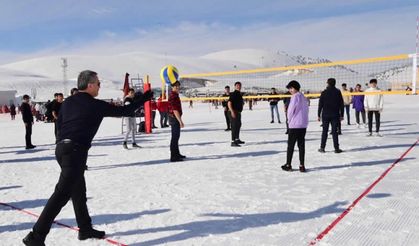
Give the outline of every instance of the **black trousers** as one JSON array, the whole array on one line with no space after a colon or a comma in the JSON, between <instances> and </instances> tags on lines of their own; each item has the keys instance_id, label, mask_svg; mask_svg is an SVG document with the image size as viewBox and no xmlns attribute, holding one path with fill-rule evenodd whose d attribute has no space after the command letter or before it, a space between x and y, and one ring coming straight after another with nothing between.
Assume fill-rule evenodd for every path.
<instances>
[{"instance_id":1,"label":"black trousers","mask_svg":"<svg viewBox=\"0 0 419 246\"><path fill-rule=\"evenodd\" d=\"M240 136L240 129L242 124L241 121L241 114L240 112L236 112L236 118L233 118L230 111L228 111L229 116L231 124L231 133L232 141L238 140L240 139L239 134Z\"/></svg>"},{"instance_id":2,"label":"black trousers","mask_svg":"<svg viewBox=\"0 0 419 246\"><path fill-rule=\"evenodd\" d=\"M168 120L168 112L159 112L160 114L160 123L162 129L165 126L167 126Z\"/></svg>"},{"instance_id":3,"label":"black trousers","mask_svg":"<svg viewBox=\"0 0 419 246\"><path fill-rule=\"evenodd\" d=\"M345 110L343 111L346 112L348 126L350 123L350 105L344 105Z\"/></svg>"},{"instance_id":4,"label":"black trousers","mask_svg":"<svg viewBox=\"0 0 419 246\"><path fill-rule=\"evenodd\" d=\"M295 145L296 141L298 144L300 165L304 166L305 152L305 142L306 128L292 128L290 129L289 130L288 137L287 158L286 164L292 165L291 164Z\"/></svg>"},{"instance_id":5,"label":"black trousers","mask_svg":"<svg viewBox=\"0 0 419 246\"><path fill-rule=\"evenodd\" d=\"M61 210L71 197L77 223L80 230L88 230L92 227L91 222L87 207L86 188L84 173L89 149L71 142L69 143L58 143L55 152L56 158L61 168L60 176L54 192L50 198L33 228L34 233L44 237L49 233L52 223Z\"/></svg>"},{"instance_id":6,"label":"black trousers","mask_svg":"<svg viewBox=\"0 0 419 246\"><path fill-rule=\"evenodd\" d=\"M54 121L54 131L56 142L57 144L58 142L58 126L56 121Z\"/></svg>"},{"instance_id":7,"label":"black trousers","mask_svg":"<svg viewBox=\"0 0 419 246\"><path fill-rule=\"evenodd\" d=\"M32 130L32 122L28 122L30 123L25 123L25 139L26 147L28 147L32 146L31 138Z\"/></svg>"},{"instance_id":8,"label":"black trousers","mask_svg":"<svg viewBox=\"0 0 419 246\"><path fill-rule=\"evenodd\" d=\"M152 127L156 128L155 124L156 110L152 110Z\"/></svg>"},{"instance_id":9,"label":"black trousers","mask_svg":"<svg viewBox=\"0 0 419 246\"><path fill-rule=\"evenodd\" d=\"M376 132L378 133L380 129L380 112L378 111L368 111L368 122L369 132L372 133L372 127L373 115L375 115L376 128Z\"/></svg>"},{"instance_id":10,"label":"black trousers","mask_svg":"<svg viewBox=\"0 0 419 246\"><path fill-rule=\"evenodd\" d=\"M364 125L366 121L366 117L365 112L364 110L360 111L355 111L356 121L357 124L360 124L360 114L361 114L363 122Z\"/></svg>"},{"instance_id":11,"label":"black trousers","mask_svg":"<svg viewBox=\"0 0 419 246\"><path fill-rule=\"evenodd\" d=\"M171 127L171 138L170 147L171 157L174 158L178 157L180 155L179 144L178 144L180 137L180 124L178 120L175 117L169 116L169 123Z\"/></svg>"},{"instance_id":12,"label":"black trousers","mask_svg":"<svg viewBox=\"0 0 419 246\"><path fill-rule=\"evenodd\" d=\"M326 145L328 135L329 125L330 123L332 127L332 134L333 142L335 150L339 149L338 132L338 126L340 121L339 117L322 117L322 122L323 128L322 132L321 145L320 147L324 149Z\"/></svg>"},{"instance_id":13,"label":"black trousers","mask_svg":"<svg viewBox=\"0 0 419 246\"><path fill-rule=\"evenodd\" d=\"M229 112L228 110L224 110L224 114L226 122L227 128L227 129L231 129L231 125L230 121Z\"/></svg>"}]
</instances>

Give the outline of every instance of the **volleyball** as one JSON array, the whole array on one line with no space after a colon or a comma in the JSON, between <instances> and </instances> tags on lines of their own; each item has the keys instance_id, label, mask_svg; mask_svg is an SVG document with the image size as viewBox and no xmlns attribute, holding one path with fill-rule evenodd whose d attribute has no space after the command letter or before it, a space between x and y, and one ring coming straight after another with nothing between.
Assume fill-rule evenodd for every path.
<instances>
[{"instance_id":1,"label":"volleyball","mask_svg":"<svg viewBox=\"0 0 419 246\"><path fill-rule=\"evenodd\" d=\"M171 85L178 81L179 75L177 68L172 65L168 65L164 67L163 67L161 71L161 78L164 83L168 85L170 84Z\"/></svg>"}]
</instances>

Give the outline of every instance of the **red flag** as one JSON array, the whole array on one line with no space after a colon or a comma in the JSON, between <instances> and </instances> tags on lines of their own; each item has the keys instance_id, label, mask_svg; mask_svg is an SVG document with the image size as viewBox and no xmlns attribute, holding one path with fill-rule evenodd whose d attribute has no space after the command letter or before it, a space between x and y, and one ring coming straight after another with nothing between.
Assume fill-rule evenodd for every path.
<instances>
[{"instance_id":1,"label":"red flag","mask_svg":"<svg viewBox=\"0 0 419 246\"><path fill-rule=\"evenodd\" d=\"M124 97L128 95L129 91L129 75L127 72L125 75L125 79L124 83L123 88Z\"/></svg>"}]
</instances>

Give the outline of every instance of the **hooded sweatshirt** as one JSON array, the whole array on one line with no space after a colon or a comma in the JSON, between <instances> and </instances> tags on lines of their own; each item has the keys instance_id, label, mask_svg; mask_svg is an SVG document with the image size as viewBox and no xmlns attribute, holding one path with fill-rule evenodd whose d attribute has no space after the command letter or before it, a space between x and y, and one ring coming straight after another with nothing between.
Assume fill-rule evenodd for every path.
<instances>
[{"instance_id":1,"label":"hooded sweatshirt","mask_svg":"<svg viewBox=\"0 0 419 246\"><path fill-rule=\"evenodd\" d=\"M308 112L309 110L308 105L308 101L304 96L302 93L298 92L296 94L292 95L289 106L288 105L287 114L288 118L289 128L307 128L308 124Z\"/></svg>"}]
</instances>

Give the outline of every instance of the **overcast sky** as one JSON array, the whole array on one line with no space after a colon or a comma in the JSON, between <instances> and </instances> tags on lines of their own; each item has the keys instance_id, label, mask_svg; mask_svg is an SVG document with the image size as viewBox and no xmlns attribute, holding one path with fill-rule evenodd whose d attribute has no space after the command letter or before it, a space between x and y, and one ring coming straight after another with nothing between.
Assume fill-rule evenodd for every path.
<instances>
[{"instance_id":1,"label":"overcast sky","mask_svg":"<svg viewBox=\"0 0 419 246\"><path fill-rule=\"evenodd\" d=\"M0 0L0 64L35 56L81 54L111 54L140 51L172 55L197 56L220 50L244 48L266 49L272 51L284 51L294 55L321 57L338 60L411 53L415 52L416 19L419 14L419 1L404 0L400 1L354 0L339 1L335 0L302 1L291 0L279 1L257 0L252 1L202 0L165 1L161 0L83 0L28 0L24 1L8 0Z\"/></svg>"}]
</instances>

